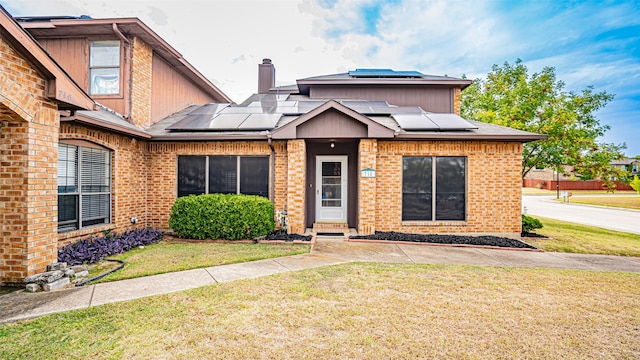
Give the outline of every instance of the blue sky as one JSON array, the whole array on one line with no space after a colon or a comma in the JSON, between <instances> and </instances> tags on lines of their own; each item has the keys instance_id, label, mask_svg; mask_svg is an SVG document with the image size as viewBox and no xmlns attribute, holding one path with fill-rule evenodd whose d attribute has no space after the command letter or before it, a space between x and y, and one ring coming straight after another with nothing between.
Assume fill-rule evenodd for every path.
<instances>
[{"instance_id":1,"label":"blue sky","mask_svg":"<svg viewBox=\"0 0 640 360\"><path fill-rule=\"evenodd\" d=\"M627 144L627 156L640 155L640 0L622 1L528 1L506 0L471 1L439 0L351 0L209 1L67 0L0 0L1 4L14 16L43 15L89 15L95 18L118 17L138 17L172 45L190 62L238 103L257 89L257 64L265 57L271 58L276 66L278 85L289 84L300 78L347 71L357 68L391 68L397 70L416 70L427 74L457 76L465 75L472 79L485 76L494 64L512 63L519 57L533 74L546 66L555 67L557 77L566 83L565 90L578 92L590 85L596 90L615 94L614 100L596 114L601 122L611 127L603 141Z\"/></svg>"}]
</instances>

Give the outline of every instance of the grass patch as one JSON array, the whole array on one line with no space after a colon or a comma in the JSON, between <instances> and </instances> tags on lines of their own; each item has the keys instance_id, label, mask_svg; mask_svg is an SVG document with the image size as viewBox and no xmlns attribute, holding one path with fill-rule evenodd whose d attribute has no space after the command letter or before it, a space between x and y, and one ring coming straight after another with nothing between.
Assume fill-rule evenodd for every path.
<instances>
[{"instance_id":1,"label":"grass patch","mask_svg":"<svg viewBox=\"0 0 640 360\"><path fill-rule=\"evenodd\" d=\"M640 210L640 196L636 195L637 196L598 196L588 197L590 196L571 197L569 200L570 203L578 204L582 204L603 206L623 208L632 209L636 209Z\"/></svg>"},{"instance_id":2,"label":"grass patch","mask_svg":"<svg viewBox=\"0 0 640 360\"><path fill-rule=\"evenodd\" d=\"M570 359L601 358L636 359L640 353L640 273L431 265L356 263L325 267L215 285L192 290L62 313L0 327L0 358L22 359L41 358L127 358L136 359L159 358L347 358L351 359L416 358L494 359L503 358Z\"/></svg>"},{"instance_id":3,"label":"grass patch","mask_svg":"<svg viewBox=\"0 0 640 360\"><path fill-rule=\"evenodd\" d=\"M544 227L535 231L537 233L551 238L549 239L528 238L526 242L540 249L547 251L551 251L575 253L616 255L631 256L640 256L640 235L567 222L535 216L541 221Z\"/></svg>"},{"instance_id":4,"label":"grass patch","mask_svg":"<svg viewBox=\"0 0 640 360\"><path fill-rule=\"evenodd\" d=\"M542 195L557 196L557 190L537 189L539 188L522 187L522 195ZM569 191L573 194L583 194L606 195L611 195L612 193L605 190L561 190L559 191ZM614 194L621 194L630 195L637 194L637 192L632 190L616 190Z\"/></svg>"},{"instance_id":5,"label":"grass patch","mask_svg":"<svg viewBox=\"0 0 640 360\"><path fill-rule=\"evenodd\" d=\"M105 277L97 282L113 281L199 268L237 263L308 253L309 253L311 245L234 243L213 243L209 242L193 243L173 243L164 241L141 248L133 249L120 255L108 257L112 259L124 260L126 264L124 268ZM94 271L91 276L99 275L99 271ZM104 262L100 262L97 266L102 266ZM113 266L110 262L104 266Z\"/></svg>"}]
</instances>

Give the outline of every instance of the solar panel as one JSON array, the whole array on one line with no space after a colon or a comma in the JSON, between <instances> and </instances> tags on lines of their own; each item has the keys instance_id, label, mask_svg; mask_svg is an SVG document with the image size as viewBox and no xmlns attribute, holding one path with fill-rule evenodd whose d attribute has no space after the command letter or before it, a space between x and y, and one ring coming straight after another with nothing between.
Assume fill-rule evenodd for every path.
<instances>
[{"instance_id":1,"label":"solar panel","mask_svg":"<svg viewBox=\"0 0 640 360\"><path fill-rule=\"evenodd\" d=\"M419 78L423 76L423 74L419 72L415 71L395 71L391 69L357 69L354 71L348 71L349 76L359 78Z\"/></svg>"},{"instance_id":2,"label":"solar panel","mask_svg":"<svg viewBox=\"0 0 640 360\"><path fill-rule=\"evenodd\" d=\"M265 130L274 128L281 116L280 114L252 114L238 126L238 130Z\"/></svg>"},{"instance_id":3,"label":"solar panel","mask_svg":"<svg viewBox=\"0 0 640 360\"><path fill-rule=\"evenodd\" d=\"M391 116L398 122L398 123L402 129L407 130L440 130L439 126L432 121L423 114L395 114Z\"/></svg>"},{"instance_id":4,"label":"solar panel","mask_svg":"<svg viewBox=\"0 0 640 360\"><path fill-rule=\"evenodd\" d=\"M220 114L215 117L213 121L210 123L209 130L233 130L237 129L239 125L249 117L249 114Z\"/></svg>"},{"instance_id":5,"label":"solar panel","mask_svg":"<svg viewBox=\"0 0 640 360\"><path fill-rule=\"evenodd\" d=\"M210 114L214 114L229 106L231 104L224 104L212 103L210 104L206 104L195 109L188 114L189 115Z\"/></svg>"},{"instance_id":6,"label":"solar panel","mask_svg":"<svg viewBox=\"0 0 640 360\"><path fill-rule=\"evenodd\" d=\"M477 129L477 127L469 122L463 118L455 114L441 113L428 113L424 115L426 116L440 128L440 130L462 130Z\"/></svg>"}]
</instances>

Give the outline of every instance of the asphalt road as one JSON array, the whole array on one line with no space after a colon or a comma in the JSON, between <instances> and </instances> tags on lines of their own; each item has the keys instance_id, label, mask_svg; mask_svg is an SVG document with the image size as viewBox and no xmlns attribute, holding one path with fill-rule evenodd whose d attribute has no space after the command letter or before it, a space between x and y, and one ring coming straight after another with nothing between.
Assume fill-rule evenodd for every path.
<instances>
[{"instance_id":1,"label":"asphalt road","mask_svg":"<svg viewBox=\"0 0 640 360\"><path fill-rule=\"evenodd\" d=\"M523 213L530 215L534 215L571 222L615 230L632 233L640 234L640 211L605 207L582 205L558 202L554 200L555 196L523 195Z\"/></svg>"}]
</instances>

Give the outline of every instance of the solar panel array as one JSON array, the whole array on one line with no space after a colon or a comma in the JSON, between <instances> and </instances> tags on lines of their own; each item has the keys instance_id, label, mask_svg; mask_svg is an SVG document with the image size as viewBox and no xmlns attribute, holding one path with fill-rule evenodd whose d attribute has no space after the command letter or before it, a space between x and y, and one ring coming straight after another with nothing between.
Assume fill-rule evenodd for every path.
<instances>
[{"instance_id":1,"label":"solar panel array","mask_svg":"<svg viewBox=\"0 0 640 360\"><path fill-rule=\"evenodd\" d=\"M325 101L312 100L306 101L287 100L286 97L277 97L273 96L259 101L255 101L246 106L232 106L228 104L209 104L201 106L188 113L180 120L166 128L167 130L180 131L254 131L274 129L282 117L295 117L305 114L322 105ZM364 101L350 100L348 101L340 101L341 104L365 116L383 117L395 120L402 129L409 131L440 131L477 129L477 127L455 114L445 114L427 113L421 108L417 106L393 106L384 101Z\"/></svg>"},{"instance_id":2,"label":"solar panel array","mask_svg":"<svg viewBox=\"0 0 640 360\"><path fill-rule=\"evenodd\" d=\"M391 69L357 69L348 72L349 76L357 78L418 78L423 77L423 74L417 71L395 71Z\"/></svg>"}]
</instances>

